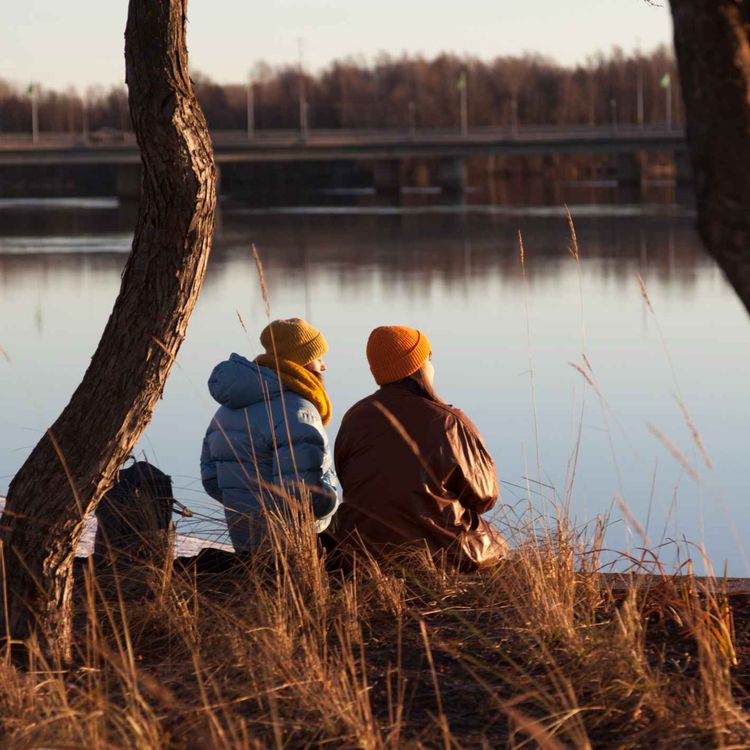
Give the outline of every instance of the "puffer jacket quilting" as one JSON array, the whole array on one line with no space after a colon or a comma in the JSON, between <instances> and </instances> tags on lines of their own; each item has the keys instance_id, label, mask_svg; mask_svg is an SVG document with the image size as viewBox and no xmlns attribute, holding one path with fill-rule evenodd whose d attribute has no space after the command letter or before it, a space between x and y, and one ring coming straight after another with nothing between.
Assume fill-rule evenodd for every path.
<instances>
[{"instance_id":1,"label":"puffer jacket quilting","mask_svg":"<svg viewBox=\"0 0 750 750\"><path fill-rule=\"evenodd\" d=\"M311 490L318 534L327 527L338 506L337 490L338 486L327 436L317 409L311 402L282 386L276 373L233 353L230 358L215 367L208 381L209 392L220 405L207 430L201 454L201 475L203 486L210 496L224 504L229 520L231 512L252 513L274 498L272 488L282 486L293 491L302 481Z\"/></svg>"}]
</instances>

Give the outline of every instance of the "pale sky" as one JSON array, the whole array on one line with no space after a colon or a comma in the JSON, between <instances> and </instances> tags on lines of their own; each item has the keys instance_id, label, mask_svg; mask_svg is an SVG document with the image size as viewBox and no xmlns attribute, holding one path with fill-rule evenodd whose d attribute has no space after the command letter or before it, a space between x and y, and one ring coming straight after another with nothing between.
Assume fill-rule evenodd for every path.
<instances>
[{"instance_id":1,"label":"pale sky","mask_svg":"<svg viewBox=\"0 0 750 750\"><path fill-rule=\"evenodd\" d=\"M299 37L303 40L304 66L315 71L334 59L356 54L370 61L379 51L431 55L444 51L490 59L498 55L536 51L565 63L581 61L594 51L609 51L615 44L630 52L640 43L645 52L660 44L671 44L671 21L666 0L660 8L641 0L384 0L264 0L191 0L188 7L188 38L191 72L203 72L219 82L240 82L258 60L276 64L297 62ZM10 0L4 3L0 33L0 78L24 85L34 80L49 89L111 84L124 81L123 37L128 0Z\"/></svg>"}]
</instances>

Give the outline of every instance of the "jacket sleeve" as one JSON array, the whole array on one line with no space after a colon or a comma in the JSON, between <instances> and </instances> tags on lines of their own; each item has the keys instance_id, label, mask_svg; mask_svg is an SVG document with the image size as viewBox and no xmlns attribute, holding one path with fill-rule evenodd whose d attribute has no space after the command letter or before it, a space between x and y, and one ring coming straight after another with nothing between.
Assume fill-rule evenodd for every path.
<instances>
[{"instance_id":1,"label":"jacket sleeve","mask_svg":"<svg viewBox=\"0 0 750 750\"><path fill-rule=\"evenodd\" d=\"M495 464L484 443L482 436L474 425L462 412L457 410L449 419L446 428L450 448L445 457L447 461L443 472L445 488L455 496L462 506L479 514L485 513L493 508L498 497L499 491Z\"/></svg>"},{"instance_id":2,"label":"jacket sleeve","mask_svg":"<svg viewBox=\"0 0 750 750\"><path fill-rule=\"evenodd\" d=\"M331 461L327 439L321 423L301 412L297 415L298 419L291 422L288 430L284 423L277 426L275 432L275 444L272 452L273 474L278 485L293 485L300 481L304 482L311 494L314 514L316 519L323 520L332 516L338 505L337 489L338 483Z\"/></svg>"},{"instance_id":3,"label":"jacket sleeve","mask_svg":"<svg viewBox=\"0 0 750 750\"><path fill-rule=\"evenodd\" d=\"M315 524L316 533L320 533L326 530L334 516L341 502L338 492L338 481L332 465L323 475L321 481L321 485L324 491L324 497L317 497L317 508L316 505L316 497L313 493L313 508L316 519Z\"/></svg>"},{"instance_id":4,"label":"jacket sleeve","mask_svg":"<svg viewBox=\"0 0 750 750\"><path fill-rule=\"evenodd\" d=\"M216 462L211 457L208 443L207 434L203 441L200 461L201 471L201 478L204 489L212 498L223 503L222 493L218 485L217 477Z\"/></svg>"},{"instance_id":5,"label":"jacket sleeve","mask_svg":"<svg viewBox=\"0 0 750 750\"><path fill-rule=\"evenodd\" d=\"M320 485L322 489L335 496L338 496L339 482L333 464L331 464L321 475Z\"/></svg>"}]
</instances>

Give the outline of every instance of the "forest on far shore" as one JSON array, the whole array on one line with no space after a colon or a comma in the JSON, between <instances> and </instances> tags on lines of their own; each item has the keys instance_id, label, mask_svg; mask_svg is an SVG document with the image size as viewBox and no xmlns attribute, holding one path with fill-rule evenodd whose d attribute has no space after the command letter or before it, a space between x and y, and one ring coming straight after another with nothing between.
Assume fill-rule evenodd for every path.
<instances>
[{"instance_id":1,"label":"forest on far shore","mask_svg":"<svg viewBox=\"0 0 750 750\"><path fill-rule=\"evenodd\" d=\"M303 71L296 65L274 67L259 62L248 76L253 88L255 129L292 129L300 127L300 101L304 100L309 128L456 128L460 120L460 89L466 86L469 127L523 127L527 125L637 125L639 88L642 92L643 120L647 125L667 122L669 96L672 123L680 126L684 120L675 60L670 48L662 46L646 54L628 54L617 48L588 58L583 64L567 67L541 55L499 56L491 61L445 54L429 59L421 57L381 55L371 62L350 58L334 62L316 74ZM71 88L64 91L47 90L42 83L11 83L0 79L0 134L29 132L32 96L38 97L39 131L80 133L105 128L131 130L125 85L108 88L94 87L82 92ZM193 76L200 101L211 129L245 129L247 125L247 83L217 83L198 73Z\"/></svg>"}]
</instances>

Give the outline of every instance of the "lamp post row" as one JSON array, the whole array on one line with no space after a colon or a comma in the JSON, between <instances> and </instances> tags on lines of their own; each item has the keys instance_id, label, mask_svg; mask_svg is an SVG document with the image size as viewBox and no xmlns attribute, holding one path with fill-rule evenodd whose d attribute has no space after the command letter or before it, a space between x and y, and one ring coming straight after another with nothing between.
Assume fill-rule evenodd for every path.
<instances>
[{"instance_id":1,"label":"lamp post row","mask_svg":"<svg viewBox=\"0 0 750 750\"><path fill-rule=\"evenodd\" d=\"M304 78L302 64L302 40L299 40L299 128L302 139L306 139L309 134L309 104L305 95ZM469 130L468 111L468 80L467 75L464 70L456 83L459 94L459 127L461 135L467 136ZM639 129L644 130L645 124L644 85L640 55L638 59L636 94L636 118ZM254 111L254 85L252 74L249 74L247 86L247 139L252 140L255 134ZM668 130L672 130L672 114L671 83L669 74L665 74L660 83L665 90L665 123ZM511 131L514 135L519 132L518 93L514 91L511 100ZM411 138L416 134L416 105L413 99L408 102L408 130ZM613 97L609 101L611 126L616 132L619 128L617 108L617 99Z\"/></svg>"},{"instance_id":2,"label":"lamp post row","mask_svg":"<svg viewBox=\"0 0 750 750\"><path fill-rule=\"evenodd\" d=\"M298 72L299 78L298 97L300 137L304 140L309 136L309 104L306 98L302 57L302 41L300 38ZM456 85L459 93L459 126L461 135L466 136L469 130L468 111L468 75L463 70ZM255 108L253 75L249 72L246 87L246 128L248 141L255 138ZM38 108L40 87L38 83L31 83L28 88L31 104L31 125L32 143L37 144L39 140L39 117ZM645 126L644 109L644 88L642 67L639 56L637 69L636 114L638 127L642 130ZM672 129L672 109L671 82L669 74L665 74L661 81L661 85L665 90L665 123L668 130ZM89 138L88 105L86 94L81 96L81 127L83 141L87 142ZM511 101L511 131L516 135L519 130L518 96L514 91ZM408 128L411 138L416 134L416 104L412 99L408 104ZM618 131L617 99L611 98L609 102L612 129Z\"/></svg>"}]
</instances>

